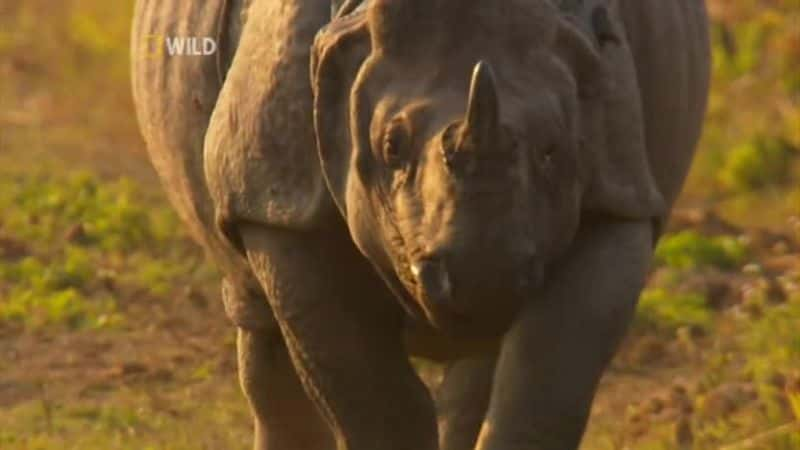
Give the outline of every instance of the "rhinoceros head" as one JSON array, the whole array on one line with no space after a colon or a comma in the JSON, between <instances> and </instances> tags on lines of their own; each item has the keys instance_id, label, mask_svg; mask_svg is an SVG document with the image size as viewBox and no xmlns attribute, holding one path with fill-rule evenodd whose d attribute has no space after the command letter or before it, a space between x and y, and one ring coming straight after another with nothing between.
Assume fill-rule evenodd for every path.
<instances>
[{"instance_id":1,"label":"rhinoceros head","mask_svg":"<svg viewBox=\"0 0 800 450\"><path fill-rule=\"evenodd\" d=\"M596 39L577 15L567 15L546 1L373 0L367 10L336 19L316 38L312 62L316 130L322 166L329 187L359 247L411 310L421 313L435 326L457 333L502 333L525 300L534 296L552 262L569 246L585 214L609 214L631 218L652 217L660 212L660 199L648 171L638 93L632 59L619 24L602 11L605 40Z\"/></svg>"}]
</instances>

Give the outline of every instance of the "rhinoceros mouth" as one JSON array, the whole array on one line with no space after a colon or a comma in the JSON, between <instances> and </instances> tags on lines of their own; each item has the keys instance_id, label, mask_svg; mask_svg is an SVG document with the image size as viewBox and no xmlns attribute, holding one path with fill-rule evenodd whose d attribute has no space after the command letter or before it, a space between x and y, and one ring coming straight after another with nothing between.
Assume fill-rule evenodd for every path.
<instances>
[{"instance_id":1,"label":"rhinoceros mouth","mask_svg":"<svg viewBox=\"0 0 800 450\"><path fill-rule=\"evenodd\" d=\"M415 273L414 264L411 263L414 252L407 253L401 250L395 252L395 274L404 290L401 300L410 301L414 310L420 313L417 318L424 319L430 324L443 331L451 331L455 329L457 323L462 323L469 320L469 318L454 311L446 310L426 291L419 278Z\"/></svg>"},{"instance_id":2,"label":"rhinoceros mouth","mask_svg":"<svg viewBox=\"0 0 800 450\"><path fill-rule=\"evenodd\" d=\"M494 328L483 323L482 319L459 309L454 303L452 288L447 277L440 284L437 279L431 286L431 280L424 281L429 277L439 278L439 274L427 274L420 268L418 263L411 263L420 259L401 252L397 257L396 270L397 277L405 289L403 297L413 303L413 308L420 313L416 318L425 321L427 324L445 335L456 337L496 336L498 332Z\"/></svg>"}]
</instances>

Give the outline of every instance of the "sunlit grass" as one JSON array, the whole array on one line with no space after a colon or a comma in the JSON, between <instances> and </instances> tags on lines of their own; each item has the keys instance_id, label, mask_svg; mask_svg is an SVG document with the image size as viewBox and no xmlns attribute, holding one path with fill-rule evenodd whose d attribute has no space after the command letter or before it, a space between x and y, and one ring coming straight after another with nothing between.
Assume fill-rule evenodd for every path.
<instances>
[{"instance_id":1,"label":"sunlit grass","mask_svg":"<svg viewBox=\"0 0 800 450\"><path fill-rule=\"evenodd\" d=\"M636 326L645 330L664 332L670 335L674 335L675 331L683 327L691 327L707 331L711 327L713 319L712 311L708 307L706 299L701 294L675 294L663 289L656 288L643 291L637 311Z\"/></svg>"},{"instance_id":2,"label":"sunlit grass","mask_svg":"<svg viewBox=\"0 0 800 450\"><path fill-rule=\"evenodd\" d=\"M0 411L0 448L27 450L106 450L112 448L118 450L211 450L245 448L252 432L248 413L242 401L234 378L223 379L219 377L183 386L162 386L157 390L137 386L125 388L116 393L113 403L85 400L52 399L44 396L40 400Z\"/></svg>"},{"instance_id":3,"label":"sunlit grass","mask_svg":"<svg viewBox=\"0 0 800 450\"><path fill-rule=\"evenodd\" d=\"M758 0L735 2L712 0L710 4L717 15L712 29L714 66L711 97L700 153L695 161L689 181L689 196L697 198L716 197L720 195L743 195L784 182L784 189L791 189L792 183L787 181L800 179L800 158L797 151L792 152L787 149L800 149L800 32L795 25L800 19L800 8L795 1L781 2Z\"/></svg>"},{"instance_id":4,"label":"sunlit grass","mask_svg":"<svg viewBox=\"0 0 800 450\"><path fill-rule=\"evenodd\" d=\"M9 254L0 260L0 323L20 323L29 329L62 324L72 328L113 326L123 320L116 305L127 290L145 290L153 295L166 295L181 286L175 281L188 277L198 263L198 254L186 260L181 253L194 248L183 232L173 211L161 201L148 200L130 180L103 182L86 173L66 174L11 174L0 171L0 207L5 213L0 219L0 235L9 246L16 245L18 254Z\"/></svg>"},{"instance_id":5,"label":"sunlit grass","mask_svg":"<svg viewBox=\"0 0 800 450\"><path fill-rule=\"evenodd\" d=\"M706 237L694 231L689 230L663 237L655 253L656 262L677 269L694 269L706 266L713 266L726 269L734 268L743 263L747 255L747 247L735 237L729 236Z\"/></svg>"}]
</instances>

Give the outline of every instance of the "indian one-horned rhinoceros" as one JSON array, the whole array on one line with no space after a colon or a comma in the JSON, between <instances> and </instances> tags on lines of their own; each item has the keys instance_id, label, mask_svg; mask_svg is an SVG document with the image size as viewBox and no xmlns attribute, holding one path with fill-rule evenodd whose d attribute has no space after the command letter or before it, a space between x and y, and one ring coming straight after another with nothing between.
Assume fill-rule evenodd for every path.
<instances>
[{"instance_id":1,"label":"indian one-horned rhinoceros","mask_svg":"<svg viewBox=\"0 0 800 450\"><path fill-rule=\"evenodd\" d=\"M630 322L659 231L683 183L699 135L706 102L709 66L706 10L702 0L398 0L346 1L331 19L332 0L138 0L133 36L133 85L139 120L153 161L178 212L224 273L223 296L227 313L238 328L240 379L255 416L257 450L564 450L578 447L599 379ZM449 362L440 389L432 397L409 364L411 354ZM196 56L176 53L174 37L213 37L218 51Z\"/></svg>"}]
</instances>

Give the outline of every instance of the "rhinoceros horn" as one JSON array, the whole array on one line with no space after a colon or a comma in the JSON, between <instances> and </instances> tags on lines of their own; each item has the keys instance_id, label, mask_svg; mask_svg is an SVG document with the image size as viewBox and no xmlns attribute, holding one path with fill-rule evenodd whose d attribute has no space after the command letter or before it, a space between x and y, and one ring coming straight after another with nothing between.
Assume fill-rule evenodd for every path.
<instances>
[{"instance_id":1,"label":"rhinoceros horn","mask_svg":"<svg viewBox=\"0 0 800 450\"><path fill-rule=\"evenodd\" d=\"M467 110L461 137L463 143L469 142L480 150L491 146L492 141L496 137L499 126L499 103L494 73L489 63L484 61L479 61L474 68L471 80Z\"/></svg>"}]
</instances>

